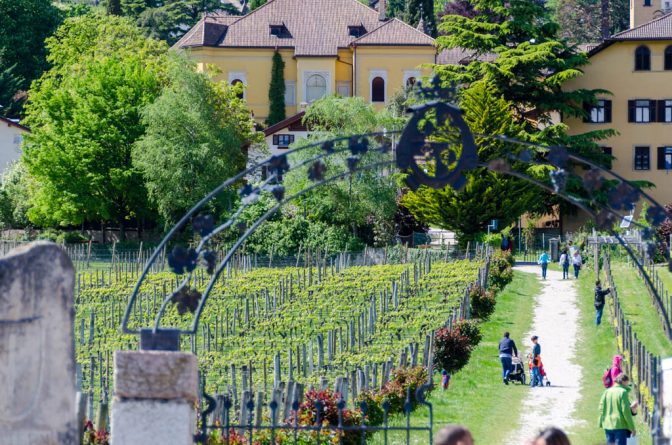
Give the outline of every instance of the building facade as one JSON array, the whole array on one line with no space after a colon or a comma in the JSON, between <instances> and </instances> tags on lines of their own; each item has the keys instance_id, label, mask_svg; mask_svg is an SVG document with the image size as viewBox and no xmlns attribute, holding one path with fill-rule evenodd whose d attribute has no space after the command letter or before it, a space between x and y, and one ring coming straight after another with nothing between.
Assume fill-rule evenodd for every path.
<instances>
[{"instance_id":1,"label":"building facade","mask_svg":"<svg viewBox=\"0 0 672 445\"><path fill-rule=\"evenodd\" d=\"M25 135L30 132L30 129L12 120L0 116L0 174L4 173L4 172L11 163L16 161L20 158L22 151L21 146Z\"/></svg>"},{"instance_id":2,"label":"building facade","mask_svg":"<svg viewBox=\"0 0 672 445\"><path fill-rule=\"evenodd\" d=\"M284 71L286 115L288 119L305 109L307 105L325 95L360 96L381 109L399 89L432 72L428 66L436 62L436 44L431 37L399 20L385 18L385 1L379 2L380 12L368 7L357 0L272 0L245 16L211 16L203 18L174 47L185 50L198 64L200 69L206 70L210 64L220 71L218 79L245 85L244 96L257 121L263 123L269 115L269 88L271 80L272 57L277 50L285 63ZM273 152L282 147L271 147Z\"/></svg>"},{"instance_id":3,"label":"building facade","mask_svg":"<svg viewBox=\"0 0 672 445\"><path fill-rule=\"evenodd\" d=\"M595 130L612 129L617 131L616 135L600 142L604 150L613 155L612 170L629 180L647 181L655 184L655 188L645 190L662 205L672 202L672 13L642 25L615 35L590 51L590 64L584 68L584 75L566 84L566 89L603 89L612 93L599 96L598 104L586 106L588 116L583 119L565 119L573 135Z\"/></svg>"},{"instance_id":4,"label":"building facade","mask_svg":"<svg viewBox=\"0 0 672 445\"><path fill-rule=\"evenodd\" d=\"M661 17L666 14L672 11L672 0L630 0L630 27L631 29L639 26Z\"/></svg>"}]
</instances>

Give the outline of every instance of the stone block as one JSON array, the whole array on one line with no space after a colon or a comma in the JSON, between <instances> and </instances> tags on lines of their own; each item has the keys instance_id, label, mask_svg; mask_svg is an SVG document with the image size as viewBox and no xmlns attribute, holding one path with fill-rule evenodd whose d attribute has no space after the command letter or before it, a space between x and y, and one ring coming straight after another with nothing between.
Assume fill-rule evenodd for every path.
<instances>
[{"instance_id":1,"label":"stone block","mask_svg":"<svg viewBox=\"0 0 672 445\"><path fill-rule=\"evenodd\" d=\"M163 351L115 351L114 358L114 395L118 398L157 400L184 400L194 403L198 400L198 368L196 355L190 353Z\"/></svg>"},{"instance_id":2,"label":"stone block","mask_svg":"<svg viewBox=\"0 0 672 445\"><path fill-rule=\"evenodd\" d=\"M47 242L36 242L14 249L0 261L0 445L54 445L78 443L78 427L76 419L76 402L73 327L74 323L73 294L75 272L72 263L64 250L55 244Z\"/></svg>"},{"instance_id":3,"label":"stone block","mask_svg":"<svg viewBox=\"0 0 672 445\"><path fill-rule=\"evenodd\" d=\"M192 405L184 401L126 400L121 401L117 400L112 405L111 426L112 430L111 439L111 445L192 445L196 422L196 413Z\"/></svg>"}]
</instances>

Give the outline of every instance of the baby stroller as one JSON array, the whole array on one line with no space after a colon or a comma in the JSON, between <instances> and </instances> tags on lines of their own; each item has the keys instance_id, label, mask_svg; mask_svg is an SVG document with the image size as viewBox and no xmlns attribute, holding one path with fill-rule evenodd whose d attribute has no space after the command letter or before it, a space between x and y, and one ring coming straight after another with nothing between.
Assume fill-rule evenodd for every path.
<instances>
[{"instance_id":1,"label":"baby stroller","mask_svg":"<svg viewBox=\"0 0 672 445\"><path fill-rule=\"evenodd\" d=\"M538 365L542 379L542 386L550 387L551 383L545 371L542 360L541 359L541 355L537 356ZM532 382L532 368L534 367L532 354L530 353L528 355L529 365L530 379Z\"/></svg>"},{"instance_id":2,"label":"baby stroller","mask_svg":"<svg viewBox=\"0 0 672 445\"><path fill-rule=\"evenodd\" d=\"M512 369L508 377L510 381L517 381L523 385L527 384L526 383L526 374L525 374L522 362L518 356L512 356Z\"/></svg>"}]
</instances>

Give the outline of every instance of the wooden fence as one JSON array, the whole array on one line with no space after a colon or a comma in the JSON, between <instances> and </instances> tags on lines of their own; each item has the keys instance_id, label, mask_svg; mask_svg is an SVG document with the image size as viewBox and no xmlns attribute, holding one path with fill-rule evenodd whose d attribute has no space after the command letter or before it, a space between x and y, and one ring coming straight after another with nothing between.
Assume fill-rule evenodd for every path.
<instances>
[{"instance_id":1,"label":"wooden fence","mask_svg":"<svg viewBox=\"0 0 672 445\"><path fill-rule=\"evenodd\" d=\"M634 384L634 391L641 408L643 416L652 430L657 430L660 426L654 424L659 421L653 412L661 412L662 407L659 395L661 358L649 351L639 340L630 323L625 316L622 309L617 288L614 282L611 269L609 253L605 253L603 265L612 294L611 314L614 320L614 327L618 342L619 353L623 354L626 373Z\"/></svg>"}]
</instances>

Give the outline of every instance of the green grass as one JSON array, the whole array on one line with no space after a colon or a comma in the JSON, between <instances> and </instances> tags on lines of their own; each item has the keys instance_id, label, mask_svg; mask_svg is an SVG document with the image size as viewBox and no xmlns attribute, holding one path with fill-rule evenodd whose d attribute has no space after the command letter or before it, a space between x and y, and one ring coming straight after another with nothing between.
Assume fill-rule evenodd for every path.
<instances>
[{"instance_id":1,"label":"green grass","mask_svg":"<svg viewBox=\"0 0 672 445\"><path fill-rule=\"evenodd\" d=\"M604 444L604 435L603 430L597 428L599 400L604 390L602 383L602 376L605 370L611 363L613 357L617 352L617 343L612 325L609 317L611 300L607 299L608 306L605 308L601 326L596 327L594 323L595 311L593 303L595 277L592 268L584 268L578 283L580 317L577 350L577 357L581 358L582 373L581 382L581 397L573 417L582 420L569 432L572 443L584 445ZM636 417L638 435L641 445L651 444L651 435L641 415ZM619 296L625 292L619 290Z\"/></svg>"},{"instance_id":2,"label":"green grass","mask_svg":"<svg viewBox=\"0 0 672 445\"><path fill-rule=\"evenodd\" d=\"M650 352L663 357L672 356L672 344L664 332L655 307L646 289L643 279L638 276L634 268L623 263L612 263L612 270L615 283L617 287L623 311L626 317L633 325L633 329L640 340Z\"/></svg>"},{"instance_id":3,"label":"green grass","mask_svg":"<svg viewBox=\"0 0 672 445\"><path fill-rule=\"evenodd\" d=\"M659 276L663 282L665 287L669 293L672 293L672 272L670 272L668 266L664 265L665 266L660 266L656 268Z\"/></svg>"},{"instance_id":4,"label":"green grass","mask_svg":"<svg viewBox=\"0 0 672 445\"><path fill-rule=\"evenodd\" d=\"M481 325L483 340L474 351L468 365L452 377L449 390L441 391L439 377L435 379L436 387L428 401L433 404L434 416L434 432L438 431L443 425L453 423L464 424L471 430L476 442L480 444L498 444L516 428L523 400L529 392L528 387L517 384L503 385L501 379L501 367L498 357L497 346L503 332L509 330L513 339L520 339L531 329L533 314L534 300L541 288L537 275L515 271L512 283L498 296L496 310L490 320ZM427 425L427 409L420 407L412 415L413 425ZM427 436L414 433L412 443L427 444ZM380 434L371 443L378 444L383 443ZM400 436L390 435L389 443L400 443L393 440ZM398 425L403 424L403 419L395 419L394 424Z\"/></svg>"}]
</instances>

